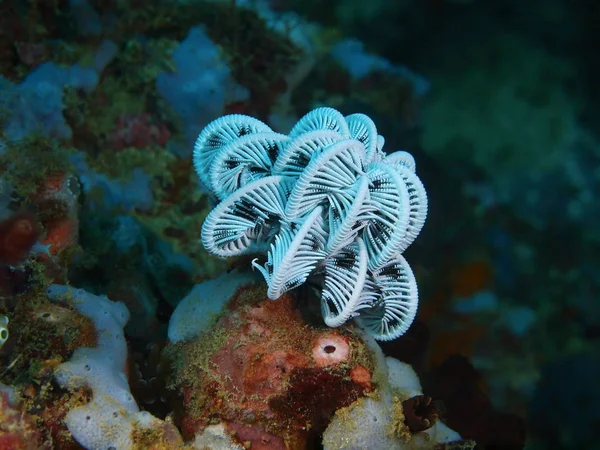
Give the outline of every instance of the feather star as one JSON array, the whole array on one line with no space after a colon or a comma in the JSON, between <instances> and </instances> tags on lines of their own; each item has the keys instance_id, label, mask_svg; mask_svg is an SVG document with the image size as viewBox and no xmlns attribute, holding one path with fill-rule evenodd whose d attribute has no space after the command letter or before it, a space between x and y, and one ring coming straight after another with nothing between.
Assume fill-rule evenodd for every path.
<instances>
[{"instance_id":1,"label":"feather star","mask_svg":"<svg viewBox=\"0 0 600 450\"><path fill-rule=\"evenodd\" d=\"M311 111L298 121L288 135L279 134L257 119L239 114L224 116L208 124L200 134L194 147L193 161L201 183L220 201L207 217L202 227L201 240L207 251L222 257L251 253L267 253L267 260L261 265L256 258L251 264L264 276L268 286L268 297L274 300L317 274L322 283L321 308L325 324L334 328L353 318L377 340L392 340L405 333L414 319L418 305L418 291L414 274L402 254L420 233L427 215L427 193L416 173L415 159L404 150L387 154L382 150L385 141L370 118L362 113L344 116L333 108L323 107Z\"/></svg>"}]
</instances>

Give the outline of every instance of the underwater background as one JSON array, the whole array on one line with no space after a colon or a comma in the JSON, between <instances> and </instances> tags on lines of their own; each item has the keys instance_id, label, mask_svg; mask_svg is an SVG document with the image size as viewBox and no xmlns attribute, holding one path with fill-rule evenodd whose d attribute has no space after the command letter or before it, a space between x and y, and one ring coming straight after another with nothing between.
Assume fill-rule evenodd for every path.
<instances>
[{"instance_id":1,"label":"underwater background","mask_svg":"<svg viewBox=\"0 0 600 450\"><path fill-rule=\"evenodd\" d=\"M354 0L0 0L0 449L399 449L403 448L492 449L600 449L600 226L600 3L594 0L371 0L365 3ZM199 237L204 220L218 202L199 184L192 155L197 136L209 123L226 114L250 115L284 135L309 111L325 105L346 115L361 113L371 118L385 141L384 154L403 149L412 155L428 198L428 218L417 240L404 252L418 284L419 310L406 334L377 345L351 323L330 329L321 320L318 295L303 285L275 301L267 300L266 285L250 264L254 255L223 259L208 253Z\"/></svg>"}]
</instances>

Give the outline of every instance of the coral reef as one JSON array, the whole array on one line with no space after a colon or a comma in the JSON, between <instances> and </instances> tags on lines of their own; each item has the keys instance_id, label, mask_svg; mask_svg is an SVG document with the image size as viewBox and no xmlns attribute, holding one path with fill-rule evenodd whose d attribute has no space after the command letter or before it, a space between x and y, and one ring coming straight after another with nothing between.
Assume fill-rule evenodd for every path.
<instances>
[{"instance_id":1,"label":"coral reef","mask_svg":"<svg viewBox=\"0 0 600 450\"><path fill-rule=\"evenodd\" d=\"M598 202L600 153L597 40L600 9L596 2L545 0L490 2L435 0L388 2L266 0L0 0L0 448L15 449L366 449L499 449L594 448L600 331Z\"/></svg>"}]
</instances>

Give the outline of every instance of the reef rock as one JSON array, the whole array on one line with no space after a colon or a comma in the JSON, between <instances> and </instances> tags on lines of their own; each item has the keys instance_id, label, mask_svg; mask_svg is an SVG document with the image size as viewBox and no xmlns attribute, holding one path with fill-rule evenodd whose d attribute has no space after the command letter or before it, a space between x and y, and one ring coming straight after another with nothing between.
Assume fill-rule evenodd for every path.
<instances>
[{"instance_id":1,"label":"reef rock","mask_svg":"<svg viewBox=\"0 0 600 450\"><path fill-rule=\"evenodd\" d=\"M349 327L334 329L309 325L297 305L297 298L292 294L286 294L275 301L268 300L264 287L245 286L237 291L213 325L198 337L170 345L164 353L170 358L174 370L173 389L181 394L181 407L177 418L184 438L203 442L217 423L231 438L232 442L255 449L304 449L317 442L337 410L350 404L373 390L372 381L374 362L357 329ZM224 448L236 448L227 444ZM198 300L209 302L210 298Z\"/></svg>"}]
</instances>

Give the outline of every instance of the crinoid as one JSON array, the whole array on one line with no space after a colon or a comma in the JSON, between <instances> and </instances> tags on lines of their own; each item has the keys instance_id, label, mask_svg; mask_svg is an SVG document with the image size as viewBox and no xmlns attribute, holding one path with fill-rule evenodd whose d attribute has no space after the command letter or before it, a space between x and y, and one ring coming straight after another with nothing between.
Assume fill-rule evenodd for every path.
<instances>
[{"instance_id":1,"label":"crinoid","mask_svg":"<svg viewBox=\"0 0 600 450\"><path fill-rule=\"evenodd\" d=\"M367 284L367 289L371 289L373 301L368 309L363 310L358 320L363 326L375 339L388 341L397 338L406 332L415 318L418 306L418 292L415 277L410 267L402 255L399 254L379 269L368 273L371 283Z\"/></svg>"},{"instance_id":2,"label":"crinoid","mask_svg":"<svg viewBox=\"0 0 600 450\"><path fill-rule=\"evenodd\" d=\"M359 238L330 257L325 259L323 264L325 273L323 290L321 298L321 308L323 317L326 324L331 327L339 326L352 317L356 316L358 311L362 308L370 307L371 303L368 298L362 295L367 275L367 254L364 242Z\"/></svg>"},{"instance_id":3,"label":"crinoid","mask_svg":"<svg viewBox=\"0 0 600 450\"><path fill-rule=\"evenodd\" d=\"M292 139L304 133L316 130L331 130L340 134L343 139L350 137L350 131L347 123L343 115L335 109L328 107L321 107L323 108L318 108L308 113L300 119L292 129L289 134Z\"/></svg>"},{"instance_id":4,"label":"crinoid","mask_svg":"<svg viewBox=\"0 0 600 450\"><path fill-rule=\"evenodd\" d=\"M221 201L207 217L202 228L202 241L207 250L222 257L251 253L267 253L266 261L262 264L256 259L251 263L264 277L268 285L268 296L273 299L302 284L313 275L322 283L321 309L325 323L333 327L341 325L351 318L358 317L359 323L378 340L391 340L405 333L415 317L418 304L418 295L415 278L408 264L401 254L419 234L427 214L427 197L425 189L417 176L414 158L408 152L400 151L386 155L383 151L384 140L369 117L363 114L344 116L334 108L314 109L298 121L288 136L273 132L267 125L251 117L240 115L223 116L210 124L199 134L194 151L194 164L201 182Z\"/></svg>"},{"instance_id":5,"label":"crinoid","mask_svg":"<svg viewBox=\"0 0 600 450\"><path fill-rule=\"evenodd\" d=\"M214 208L205 220L202 229L202 243L207 250L219 256L226 257L239 255L251 251L260 251L268 248L270 240L278 231L281 222L284 216L285 203L289 194L289 186L284 178L280 176L268 176L254 181L237 190Z\"/></svg>"},{"instance_id":6,"label":"crinoid","mask_svg":"<svg viewBox=\"0 0 600 450\"><path fill-rule=\"evenodd\" d=\"M206 126L199 135L195 143L193 153L193 161L196 173L205 187L211 189L210 175L210 171L214 157L225 147L230 143L246 135L273 131L266 124L254 118L244 115L235 114L222 117L215 120Z\"/></svg>"},{"instance_id":7,"label":"crinoid","mask_svg":"<svg viewBox=\"0 0 600 450\"><path fill-rule=\"evenodd\" d=\"M273 163L279 152L289 139L287 136L271 132L245 135L231 142L218 151L212 160L209 172L210 186L220 199L225 199L242 186L247 184L256 179L270 175Z\"/></svg>"},{"instance_id":8,"label":"crinoid","mask_svg":"<svg viewBox=\"0 0 600 450\"><path fill-rule=\"evenodd\" d=\"M324 221L322 216L323 208L319 205L311 213L297 221L285 222L280 231L275 237L268 253L268 259L264 267L259 265L255 259L252 264L261 272L268 284L268 296L272 299L277 299L287 291L304 283L317 266L326 256L324 249L327 232L324 226Z\"/></svg>"}]
</instances>

